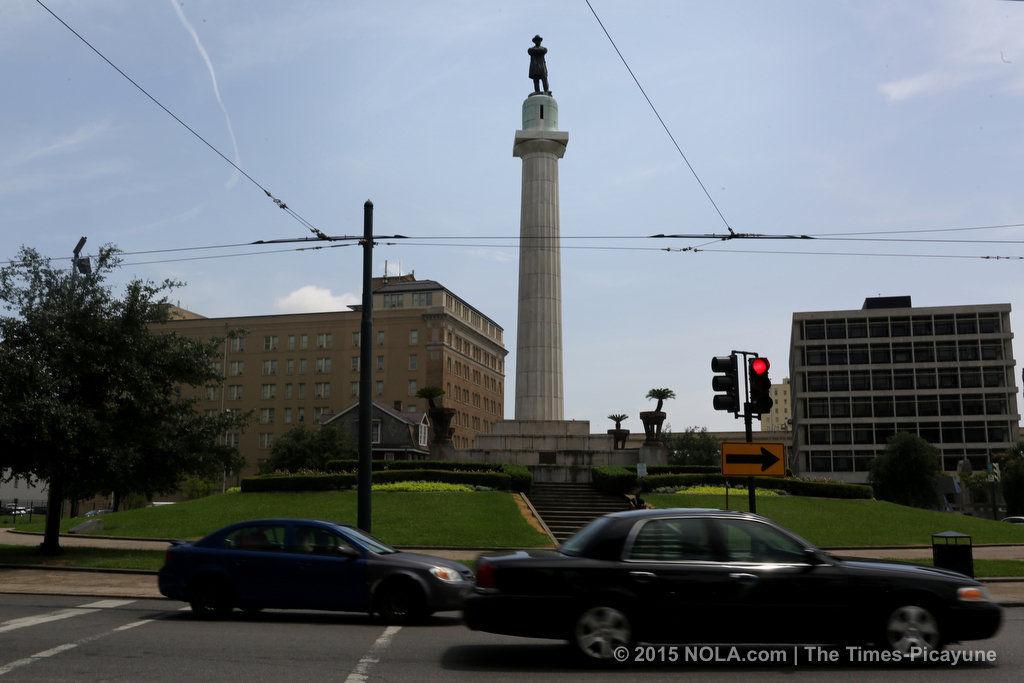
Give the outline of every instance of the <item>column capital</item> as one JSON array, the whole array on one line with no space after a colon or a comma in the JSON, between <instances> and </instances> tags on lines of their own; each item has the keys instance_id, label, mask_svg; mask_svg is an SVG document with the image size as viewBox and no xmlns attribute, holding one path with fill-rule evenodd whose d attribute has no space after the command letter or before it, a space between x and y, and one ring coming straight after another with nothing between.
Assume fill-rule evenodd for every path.
<instances>
[{"instance_id":1,"label":"column capital","mask_svg":"<svg viewBox=\"0 0 1024 683\"><path fill-rule=\"evenodd\" d=\"M563 131L537 130L518 130L515 135L513 151L513 156L520 158L527 155L537 153L547 153L554 154L559 158L563 157L568 143L569 137L568 133Z\"/></svg>"}]
</instances>

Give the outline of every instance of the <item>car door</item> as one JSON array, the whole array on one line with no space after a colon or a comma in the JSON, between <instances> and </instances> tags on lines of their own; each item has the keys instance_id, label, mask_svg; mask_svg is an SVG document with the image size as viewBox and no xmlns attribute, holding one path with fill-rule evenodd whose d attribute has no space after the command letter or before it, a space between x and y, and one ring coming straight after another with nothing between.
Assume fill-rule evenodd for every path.
<instances>
[{"instance_id":1,"label":"car door","mask_svg":"<svg viewBox=\"0 0 1024 683\"><path fill-rule=\"evenodd\" d=\"M369 596L366 578L366 552L352 544L338 532L320 526L297 524L294 528L294 540L290 548L298 563L298 578L295 587L298 602L306 609L363 610L368 608Z\"/></svg>"},{"instance_id":2,"label":"car door","mask_svg":"<svg viewBox=\"0 0 1024 683\"><path fill-rule=\"evenodd\" d=\"M733 617L729 640L736 642L786 642L807 643L832 641L844 631L845 621L851 618L847 597L850 593L844 572L822 555L815 556L796 538L764 521L739 518L717 518L714 522L727 556L729 587L724 597L724 605Z\"/></svg>"},{"instance_id":3,"label":"car door","mask_svg":"<svg viewBox=\"0 0 1024 683\"><path fill-rule=\"evenodd\" d=\"M225 562L235 595L242 606L254 606L288 608L293 606L298 564L293 556L284 552L287 533L287 524L254 524L239 527L227 533L224 538Z\"/></svg>"},{"instance_id":4,"label":"car door","mask_svg":"<svg viewBox=\"0 0 1024 683\"><path fill-rule=\"evenodd\" d=\"M655 642L718 642L730 616L722 612L720 603L729 586L728 572L724 566L721 548L715 546L711 522L706 518L683 516L639 520L631 531L624 547L624 580L638 598L635 613L638 619L637 630L648 640Z\"/></svg>"}]
</instances>

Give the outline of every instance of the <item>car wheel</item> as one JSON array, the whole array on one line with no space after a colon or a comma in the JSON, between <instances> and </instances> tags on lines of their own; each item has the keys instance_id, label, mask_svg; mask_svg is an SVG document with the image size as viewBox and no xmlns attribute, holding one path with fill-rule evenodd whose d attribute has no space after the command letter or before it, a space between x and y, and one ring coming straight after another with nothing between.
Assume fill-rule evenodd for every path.
<instances>
[{"instance_id":1,"label":"car wheel","mask_svg":"<svg viewBox=\"0 0 1024 683\"><path fill-rule=\"evenodd\" d=\"M206 579L196 582L190 590L190 605L194 616L203 619L223 618L229 616L232 610L230 595L226 585L221 581L214 579Z\"/></svg>"},{"instance_id":2,"label":"car wheel","mask_svg":"<svg viewBox=\"0 0 1024 683\"><path fill-rule=\"evenodd\" d=\"M601 605L589 608L582 612L576 620L573 635L573 643L581 653L594 660L610 661L614 659L621 662L624 658L616 655L616 649L624 647L628 649L632 640L632 631L630 621L624 612L615 607Z\"/></svg>"},{"instance_id":3,"label":"car wheel","mask_svg":"<svg viewBox=\"0 0 1024 683\"><path fill-rule=\"evenodd\" d=\"M887 615L882 641L889 649L907 653L911 648L930 649L941 649L943 645L939 622L931 609L919 604L907 604L896 607Z\"/></svg>"},{"instance_id":4,"label":"car wheel","mask_svg":"<svg viewBox=\"0 0 1024 683\"><path fill-rule=\"evenodd\" d=\"M385 584L379 589L375 598L375 610L385 622L395 624L411 623L424 617L427 611L424 597L421 590L411 584L403 582L397 583Z\"/></svg>"}]
</instances>

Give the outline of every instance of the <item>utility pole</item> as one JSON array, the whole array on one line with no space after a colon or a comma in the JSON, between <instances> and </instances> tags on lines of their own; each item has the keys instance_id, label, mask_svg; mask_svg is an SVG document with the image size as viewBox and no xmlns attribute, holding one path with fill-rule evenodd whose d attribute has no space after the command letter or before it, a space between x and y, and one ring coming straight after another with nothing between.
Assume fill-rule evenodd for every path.
<instances>
[{"instance_id":1,"label":"utility pole","mask_svg":"<svg viewBox=\"0 0 1024 683\"><path fill-rule=\"evenodd\" d=\"M363 238L360 242L363 249L362 295L360 339L359 422L359 460L357 484L357 523L359 528L367 533L371 533L372 447L372 404L371 381L372 323L373 294L371 290L373 246L373 203L368 199L364 204L364 229Z\"/></svg>"}]
</instances>

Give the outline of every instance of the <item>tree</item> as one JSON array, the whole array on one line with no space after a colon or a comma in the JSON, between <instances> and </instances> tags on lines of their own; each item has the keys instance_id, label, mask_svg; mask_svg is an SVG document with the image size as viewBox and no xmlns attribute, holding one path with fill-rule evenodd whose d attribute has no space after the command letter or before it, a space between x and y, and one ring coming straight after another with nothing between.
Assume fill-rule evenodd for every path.
<instances>
[{"instance_id":1,"label":"tree","mask_svg":"<svg viewBox=\"0 0 1024 683\"><path fill-rule=\"evenodd\" d=\"M665 434L665 442L669 452L669 464L674 465L707 466L715 466L720 464L721 456L721 450L719 442L709 434L706 428L693 426L678 434L669 433Z\"/></svg>"},{"instance_id":2,"label":"tree","mask_svg":"<svg viewBox=\"0 0 1024 683\"><path fill-rule=\"evenodd\" d=\"M325 471L328 460L357 460L358 452L354 442L348 432L339 426L328 424L315 431L310 430L301 425L291 429L273 443L270 457L261 469L265 473L280 471L293 472L301 470Z\"/></svg>"},{"instance_id":3,"label":"tree","mask_svg":"<svg viewBox=\"0 0 1024 683\"><path fill-rule=\"evenodd\" d=\"M924 508L934 508L938 500L934 480L940 469L940 460L938 451L926 441L915 435L901 432L890 438L884 451L874 459L869 477L876 498L905 505Z\"/></svg>"},{"instance_id":4,"label":"tree","mask_svg":"<svg viewBox=\"0 0 1024 683\"><path fill-rule=\"evenodd\" d=\"M187 475L219 472L237 463L237 452L221 444L224 432L244 426L247 416L233 412L206 417L195 409L195 399L182 397L182 388L215 385L222 381L216 340L200 341L158 331L160 324L169 321L170 309L165 293L181 283L131 280L122 299L114 295L105 280L120 261L113 246L102 247L91 273L80 274L59 269L31 248L23 247L15 261L0 270L0 304L8 315L0 315L0 432L6 440L0 452L0 470L9 469L11 475L46 480L50 491L42 553L58 553L60 513L63 499L113 490L120 494L172 491Z\"/></svg>"},{"instance_id":5,"label":"tree","mask_svg":"<svg viewBox=\"0 0 1024 683\"><path fill-rule=\"evenodd\" d=\"M661 412L663 407L663 401L676 398L676 394L672 389L666 388L653 388L648 391L646 398L649 400L657 400L655 412Z\"/></svg>"},{"instance_id":6,"label":"tree","mask_svg":"<svg viewBox=\"0 0 1024 683\"><path fill-rule=\"evenodd\" d=\"M609 420L612 420L615 424L615 430L621 430L621 423L627 419L628 419L628 415L624 414L612 414L607 416Z\"/></svg>"},{"instance_id":7,"label":"tree","mask_svg":"<svg viewBox=\"0 0 1024 683\"><path fill-rule=\"evenodd\" d=\"M445 395L445 391L439 387L435 386L425 386L418 390L416 394L418 398L426 399L431 410L435 409L439 406L435 403Z\"/></svg>"},{"instance_id":8,"label":"tree","mask_svg":"<svg viewBox=\"0 0 1024 683\"><path fill-rule=\"evenodd\" d=\"M1001 483L1004 498L1006 505L1006 515L1011 516L1024 515L1024 441L1018 443L1000 459Z\"/></svg>"}]
</instances>

